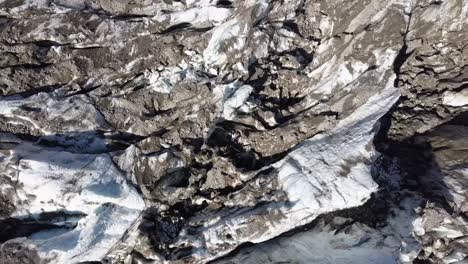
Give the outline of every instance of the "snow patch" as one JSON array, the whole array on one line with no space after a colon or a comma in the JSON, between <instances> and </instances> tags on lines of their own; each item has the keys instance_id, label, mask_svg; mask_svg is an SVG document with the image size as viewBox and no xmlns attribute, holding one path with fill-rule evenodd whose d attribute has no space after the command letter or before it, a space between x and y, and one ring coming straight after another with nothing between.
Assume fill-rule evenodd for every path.
<instances>
[{"instance_id":1,"label":"snow patch","mask_svg":"<svg viewBox=\"0 0 468 264\"><path fill-rule=\"evenodd\" d=\"M223 115L222 113L223 118L227 120L232 120L235 116L237 108L238 109L246 102L254 88L248 85L244 85L236 89L226 100L225 99L223 110Z\"/></svg>"},{"instance_id":2,"label":"snow patch","mask_svg":"<svg viewBox=\"0 0 468 264\"><path fill-rule=\"evenodd\" d=\"M205 7L194 8L187 10L170 14L170 25L172 26L181 24L186 23L190 23L192 27L205 27L216 26L220 24L225 20L231 15L231 10L226 8L220 8L212 6L203 6Z\"/></svg>"},{"instance_id":3,"label":"snow patch","mask_svg":"<svg viewBox=\"0 0 468 264\"><path fill-rule=\"evenodd\" d=\"M465 89L459 92L448 91L443 94L443 104L455 107L467 106L468 104L468 89Z\"/></svg>"},{"instance_id":4,"label":"snow patch","mask_svg":"<svg viewBox=\"0 0 468 264\"><path fill-rule=\"evenodd\" d=\"M249 37L252 26L257 20L262 18L268 11L269 1L259 0L255 1L246 1L244 4L244 10L233 18L216 27L213 31L212 35L207 47L202 54L206 65L211 66L217 66L226 65L231 60L235 58L240 58L240 57Z\"/></svg>"},{"instance_id":5,"label":"snow patch","mask_svg":"<svg viewBox=\"0 0 468 264\"><path fill-rule=\"evenodd\" d=\"M68 219L70 223L76 222L76 227L71 230L50 230L34 234L29 238L31 243L36 246L41 257L50 258L50 263L73 263L78 261L97 261L103 258L109 249L120 239L123 234L138 217L145 205L142 199L135 188L127 182L126 178L114 165L110 157L106 154L78 154L41 148L27 143L23 143L15 148L11 153L18 160L18 174L17 179L19 184L18 195L23 202L12 216L18 218L36 218L43 213L55 213L67 215L76 214L81 216ZM65 222L53 223L63 225Z\"/></svg>"}]
</instances>

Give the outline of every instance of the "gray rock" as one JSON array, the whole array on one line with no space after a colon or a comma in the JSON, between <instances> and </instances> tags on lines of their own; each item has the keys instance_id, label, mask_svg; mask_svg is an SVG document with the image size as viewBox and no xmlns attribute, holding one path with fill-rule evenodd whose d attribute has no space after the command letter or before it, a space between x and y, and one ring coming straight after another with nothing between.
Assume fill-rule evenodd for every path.
<instances>
[{"instance_id":1,"label":"gray rock","mask_svg":"<svg viewBox=\"0 0 468 264\"><path fill-rule=\"evenodd\" d=\"M85 261L104 261L108 263L253 263L266 262L371 263L383 258L387 263L430 261L443 264L466 260L467 166L467 37L468 5L467 1L383 0L348 1L254 0L203 1L57 0L0 1L0 225L7 227L0 231L0 259L20 262L77 263ZM247 243L259 244L251 247L241 247Z\"/></svg>"}]
</instances>

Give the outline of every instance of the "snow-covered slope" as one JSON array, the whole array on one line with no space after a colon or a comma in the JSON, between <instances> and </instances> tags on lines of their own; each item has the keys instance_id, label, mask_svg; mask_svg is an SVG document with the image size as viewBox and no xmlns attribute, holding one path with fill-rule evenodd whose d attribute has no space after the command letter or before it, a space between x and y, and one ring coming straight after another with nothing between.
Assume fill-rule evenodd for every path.
<instances>
[{"instance_id":1,"label":"snow-covered slope","mask_svg":"<svg viewBox=\"0 0 468 264\"><path fill-rule=\"evenodd\" d=\"M10 216L31 223L35 221L49 227L31 234L24 243L31 244L41 257L51 263L72 263L102 259L113 245L122 237L124 231L129 228L138 217L144 208L144 202L134 187L130 184L126 178L114 165L108 154L79 154L36 146L13 139L18 145L1 155L1 166L3 173L13 175L10 179L12 184L2 186L2 190L15 189L11 197L15 202L16 209ZM3 139L7 139L4 134Z\"/></svg>"},{"instance_id":2,"label":"snow-covered slope","mask_svg":"<svg viewBox=\"0 0 468 264\"><path fill-rule=\"evenodd\" d=\"M393 214L388 220L389 224L382 228L373 228L348 218L336 217L328 222L321 220L311 229L300 233L287 235L241 250L239 254L224 258L213 263L233 264L276 263L314 263L323 264L350 263L354 264L371 263L387 264L410 263L420 249L419 245L412 235L413 230L417 224L415 213L410 210L406 211L399 209L394 209ZM412 201L405 200L402 204L412 203ZM407 204L405 209L412 209Z\"/></svg>"},{"instance_id":3,"label":"snow-covered slope","mask_svg":"<svg viewBox=\"0 0 468 264\"><path fill-rule=\"evenodd\" d=\"M414 262L447 263L466 261L467 209L466 114L468 1L389 0L331 1L293 0L186 0L182 1L74 0L0 0L0 263L75 263L100 261L115 264L144 263L207 263L211 261L321 263L409 263Z\"/></svg>"}]
</instances>

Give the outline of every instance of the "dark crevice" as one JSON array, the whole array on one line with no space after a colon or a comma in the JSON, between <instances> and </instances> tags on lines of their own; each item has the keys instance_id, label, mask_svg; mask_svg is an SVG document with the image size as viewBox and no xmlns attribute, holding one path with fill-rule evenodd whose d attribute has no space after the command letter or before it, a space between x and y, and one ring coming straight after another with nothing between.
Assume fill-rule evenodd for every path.
<instances>
[{"instance_id":1,"label":"dark crevice","mask_svg":"<svg viewBox=\"0 0 468 264\"><path fill-rule=\"evenodd\" d=\"M25 98L44 92L45 93L49 93L66 85L65 83L61 83L63 84L59 84L40 86L34 87L33 89L21 92L9 94L6 95L8 96L21 96Z\"/></svg>"},{"instance_id":2,"label":"dark crevice","mask_svg":"<svg viewBox=\"0 0 468 264\"><path fill-rule=\"evenodd\" d=\"M232 2L228 0L219 0L216 2L216 6L219 7L228 8L232 8L233 6L232 7Z\"/></svg>"},{"instance_id":3,"label":"dark crevice","mask_svg":"<svg viewBox=\"0 0 468 264\"><path fill-rule=\"evenodd\" d=\"M76 95L87 94L103 86L101 85L96 85L91 87L85 88L70 94L65 97L68 97L74 96Z\"/></svg>"},{"instance_id":4,"label":"dark crevice","mask_svg":"<svg viewBox=\"0 0 468 264\"><path fill-rule=\"evenodd\" d=\"M58 42L50 40L39 40L32 43L40 47L46 47L63 46L67 45L69 44L65 44Z\"/></svg>"},{"instance_id":5,"label":"dark crevice","mask_svg":"<svg viewBox=\"0 0 468 264\"><path fill-rule=\"evenodd\" d=\"M393 63L393 70L396 76L394 82L394 87L398 89L400 82L401 68L402 66L411 55L414 51L412 51L408 53L407 51L408 47L405 41L404 43Z\"/></svg>"},{"instance_id":6,"label":"dark crevice","mask_svg":"<svg viewBox=\"0 0 468 264\"><path fill-rule=\"evenodd\" d=\"M284 28L290 31L295 33L301 37L303 37L302 33L301 35L298 25L293 21L291 20L287 20L283 22L283 28Z\"/></svg>"},{"instance_id":7,"label":"dark crevice","mask_svg":"<svg viewBox=\"0 0 468 264\"><path fill-rule=\"evenodd\" d=\"M412 18L412 14L411 11L408 15L408 21L406 27L404 35L403 33L402 45L393 63L393 70L396 76L394 82L394 87L398 88L400 82L401 68L406 61L412 54L415 51L413 50L409 52L408 53L407 37L410 29Z\"/></svg>"},{"instance_id":8,"label":"dark crevice","mask_svg":"<svg viewBox=\"0 0 468 264\"><path fill-rule=\"evenodd\" d=\"M233 165L245 172L258 170L272 164L277 161L285 157L293 148L288 149L282 152L269 156L264 156L252 149L246 149L244 145L238 142L234 135L234 131L237 131L235 127L229 122L220 122L207 140L207 145L214 149L219 156L229 158ZM244 133L248 133L248 131L244 131Z\"/></svg>"},{"instance_id":9,"label":"dark crevice","mask_svg":"<svg viewBox=\"0 0 468 264\"><path fill-rule=\"evenodd\" d=\"M192 24L190 23L183 23L175 25L174 25L160 32L154 34L162 35L169 34L174 34L182 32L196 32L201 33L206 32L212 29L213 27L214 26L202 27L192 27Z\"/></svg>"},{"instance_id":10,"label":"dark crevice","mask_svg":"<svg viewBox=\"0 0 468 264\"><path fill-rule=\"evenodd\" d=\"M118 15L113 15L109 17L109 18L117 20L128 20L144 18L149 18L154 17L153 15L137 14L116 14Z\"/></svg>"},{"instance_id":11,"label":"dark crevice","mask_svg":"<svg viewBox=\"0 0 468 264\"><path fill-rule=\"evenodd\" d=\"M79 219L87 215L82 213L76 212L46 212L40 214L37 219L29 218L24 219L8 218L0 220L0 226L3 228L0 228L0 244L8 240L19 237L26 237L38 232L45 230L60 229L71 230L75 228ZM68 217L73 220L67 222Z\"/></svg>"},{"instance_id":12,"label":"dark crevice","mask_svg":"<svg viewBox=\"0 0 468 264\"><path fill-rule=\"evenodd\" d=\"M23 69L27 70L32 69L42 69L50 66L54 64L50 63L44 63L42 64L19 64L4 66L0 66L0 69L4 69L8 68L15 69Z\"/></svg>"},{"instance_id":13,"label":"dark crevice","mask_svg":"<svg viewBox=\"0 0 468 264\"><path fill-rule=\"evenodd\" d=\"M176 25L170 26L170 27L166 29L161 32L160 33L160 34L164 34L173 33L186 29L191 27L193 25L190 23L181 23Z\"/></svg>"},{"instance_id":14,"label":"dark crevice","mask_svg":"<svg viewBox=\"0 0 468 264\"><path fill-rule=\"evenodd\" d=\"M143 215L143 220L139 227L140 232L148 237L154 250L160 253L167 259L171 259L172 253L174 249L170 248L169 246L178 236L184 225L185 220L177 210L172 209L167 211L161 212L154 207L146 209Z\"/></svg>"}]
</instances>

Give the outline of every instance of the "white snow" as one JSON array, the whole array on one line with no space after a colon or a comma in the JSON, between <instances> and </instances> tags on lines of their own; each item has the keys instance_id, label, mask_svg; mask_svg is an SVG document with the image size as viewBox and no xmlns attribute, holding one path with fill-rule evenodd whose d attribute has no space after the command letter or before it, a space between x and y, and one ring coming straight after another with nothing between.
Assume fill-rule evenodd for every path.
<instances>
[{"instance_id":1,"label":"white snow","mask_svg":"<svg viewBox=\"0 0 468 264\"><path fill-rule=\"evenodd\" d=\"M360 223L352 223L351 219L336 217L332 220L332 225L325 225L323 221L310 230L287 236L274 239L245 249L241 249L239 253L224 260L213 262L217 264L246 264L269 263L303 263L326 264L369 264L373 263L384 264L410 263L419 251L421 245L411 236L413 220L417 217L412 210L410 200L404 200L401 205L409 206L408 210L393 209L393 213L385 227L375 229ZM345 226L340 232L331 226Z\"/></svg>"},{"instance_id":2,"label":"white snow","mask_svg":"<svg viewBox=\"0 0 468 264\"><path fill-rule=\"evenodd\" d=\"M231 15L231 10L226 8L220 8L213 6L203 6L205 7L194 8L170 14L170 25L176 25L184 23L190 23L194 27L203 27L216 26L221 23Z\"/></svg>"},{"instance_id":3,"label":"white snow","mask_svg":"<svg viewBox=\"0 0 468 264\"><path fill-rule=\"evenodd\" d=\"M18 196L25 202L12 216L19 218L35 218L44 212L62 212L66 215L78 212L83 217L75 216L65 221L77 224L73 230L50 230L34 234L29 238L29 242L35 245L42 257L51 258L48 263L74 263L78 261L97 261L104 257L108 250L120 239L123 234L138 217L145 205L142 199L134 187L128 183L126 178L114 165L110 157L106 154L79 154L41 148L23 142L9 154L19 159L17 179L19 183ZM56 225L63 225L65 222L57 222Z\"/></svg>"},{"instance_id":4,"label":"white snow","mask_svg":"<svg viewBox=\"0 0 468 264\"><path fill-rule=\"evenodd\" d=\"M204 59L207 65L212 65L214 66L226 64L228 60L228 57L225 50L228 46L228 42L231 46L231 49L240 50L245 46L246 40L247 35L250 29L247 24L243 24L238 18L234 18L226 22L219 26L214 29L213 33L208 45L203 54Z\"/></svg>"},{"instance_id":5,"label":"white snow","mask_svg":"<svg viewBox=\"0 0 468 264\"><path fill-rule=\"evenodd\" d=\"M367 62L351 58L344 59L336 54L329 58L321 58L315 59L307 76L316 81L309 89L316 94L331 95L344 88L351 89L351 85L363 75L371 65ZM377 67L376 71L382 73L378 75L381 79L377 81L381 81L388 76L385 73L391 66L396 55L396 51L393 49L376 49L371 52L376 60ZM333 39L329 39L319 46L318 54L323 53L327 54L327 50L334 46Z\"/></svg>"},{"instance_id":6,"label":"white snow","mask_svg":"<svg viewBox=\"0 0 468 264\"><path fill-rule=\"evenodd\" d=\"M377 188L377 184L372 179L370 175L370 169L366 162L371 160L375 154L373 151L368 150L367 146L372 145L373 134L371 130L377 121L399 97L399 91L387 84L387 89L372 97L348 117L341 121L336 128L323 135L316 136L306 141L285 158L273 166L279 170L278 180L288 194L290 200L296 202L290 210L289 217L297 226L310 222L311 218L315 218L318 214L356 206L364 203Z\"/></svg>"},{"instance_id":7,"label":"white snow","mask_svg":"<svg viewBox=\"0 0 468 264\"><path fill-rule=\"evenodd\" d=\"M468 104L468 89L465 89L459 92L448 91L444 93L443 98L443 104L455 107L467 106Z\"/></svg>"},{"instance_id":8,"label":"white snow","mask_svg":"<svg viewBox=\"0 0 468 264\"><path fill-rule=\"evenodd\" d=\"M225 65L228 61L241 56L251 30L253 23L264 16L268 11L269 1L261 0L244 1L244 9L238 14L237 14L231 19L214 28L212 35L207 47L202 54L206 65L211 66L218 66Z\"/></svg>"},{"instance_id":9,"label":"white snow","mask_svg":"<svg viewBox=\"0 0 468 264\"><path fill-rule=\"evenodd\" d=\"M102 130L108 130L109 127L102 115L96 109L85 95L77 95L65 98L55 98L45 93L39 93L25 99L15 98L5 98L0 101L0 115L10 118L19 119L28 122L32 126L40 130L46 134L57 133L80 132ZM60 123L60 127L56 125Z\"/></svg>"},{"instance_id":10,"label":"white snow","mask_svg":"<svg viewBox=\"0 0 468 264\"><path fill-rule=\"evenodd\" d=\"M363 73L366 71L369 65L360 61L356 60L352 60L348 62L343 64L339 64L338 58L335 54L331 59L324 63L319 67L308 74L309 77L319 81L314 87L313 91L314 93L330 95L337 90L347 86L349 84L355 80Z\"/></svg>"},{"instance_id":11,"label":"white snow","mask_svg":"<svg viewBox=\"0 0 468 264\"><path fill-rule=\"evenodd\" d=\"M231 120L235 117L236 111L239 108L244 105L244 104L248 98L251 93L253 89L251 86L247 85L243 85L238 88L225 100L223 108L223 115L222 113L223 118L227 120Z\"/></svg>"},{"instance_id":12,"label":"white snow","mask_svg":"<svg viewBox=\"0 0 468 264\"><path fill-rule=\"evenodd\" d=\"M50 263L73 263L85 261L99 261L106 255L109 250L122 236L140 214L140 210L124 207L114 204L108 205L101 205L89 213L86 217L79 221L77 227L70 231L58 234L53 231L46 231L37 233L30 238L32 244L34 244L39 251L42 257L54 259Z\"/></svg>"},{"instance_id":13,"label":"white snow","mask_svg":"<svg viewBox=\"0 0 468 264\"><path fill-rule=\"evenodd\" d=\"M278 239L271 242L267 242L257 245L250 249L250 254L242 252L237 256L227 260L226 262L221 261L216 263L245 264L268 263L303 263L326 264L335 264L339 263L356 264L374 263L385 264L395 264L399 263L397 258L394 253L395 249L387 248L378 245L378 242L383 243L383 238L378 236L381 235L365 225L359 224L353 224L346 231L335 234L328 226L316 229L295 235L291 237Z\"/></svg>"},{"instance_id":14,"label":"white snow","mask_svg":"<svg viewBox=\"0 0 468 264\"><path fill-rule=\"evenodd\" d=\"M186 69L184 62L180 62L179 66L169 67L165 68L164 70L160 72L153 70L145 70L143 76L146 80L149 88L156 92L163 93L167 94L170 93L175 85L183 80L196 79L196 78L190 70Z\"/></svg>"}]
</instances>

